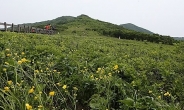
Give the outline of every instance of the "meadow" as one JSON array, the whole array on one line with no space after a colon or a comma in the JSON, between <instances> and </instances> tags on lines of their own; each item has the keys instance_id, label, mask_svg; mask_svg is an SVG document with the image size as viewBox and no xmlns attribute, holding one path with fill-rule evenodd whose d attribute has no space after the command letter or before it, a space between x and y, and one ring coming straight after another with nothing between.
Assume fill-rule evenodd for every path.
<instances>
[{"instance_id":1,"label":"meadow","mask_svg":"<svg viewBox=\"0 0 184 110\"><path fill-rule=\"evenodd\" d=\"M126 40L102 36L78 36L74 34L68 35L55 35L21 34L6 32L0 32L0 104L0 110L83 110L163 110L180 110L184 109L184 79L183 75L184 71L184 43L176 43L173 45L167 45L160 43L152 43L145 41Z\"/></svg>"}]
</instances>

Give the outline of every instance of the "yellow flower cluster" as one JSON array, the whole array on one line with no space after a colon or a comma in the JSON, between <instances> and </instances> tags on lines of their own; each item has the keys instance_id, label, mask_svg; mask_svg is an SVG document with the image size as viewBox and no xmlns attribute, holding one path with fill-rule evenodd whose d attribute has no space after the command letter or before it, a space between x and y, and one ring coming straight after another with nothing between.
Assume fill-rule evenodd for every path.
<instances>
[{"instance_id":1,"label":"yellow flower cluster","mask_svg":"<svg viewBox=\"0 0 184 110\"><path fill-rule=\"evenodd\" d=\"M5 56L9 57L12 55L10 54L8 54Z\"/></svg>"},{"instance_id":2,"label":"yellow flower cluster","mask_svg":"<svg viewBox=\"0 0 184 110\"><path fill-rule=\"evenodd\" d=\"M35 73L39 73L39 70L34 70Z\"/></svg>"},{"instance_id":3,"label":"yellow flower cluster","mask_svg":"<svg viewBox=\"0 0 184 110\"><path fill-rule=\"evenodd\" d=\"M27 92L30 94L34 92L34 86Z\"/></svg>"},{"instance_id":4,"label":"yellow flower cluster","mask_svg":"<svg viewBox=\"0 0 184 110\"><path fill-rule=\"evenodd\" d=\"M61 88L66 89L67 87L67 85L63 85L63 87Z\"/></svg>"},{"instance_id":5,"label":"yellow flower cluster","mask_svg":"<svg viewBox=\"0 0 184 110\"><path fill-rule=\"evenodd\" d=\"M52 90L49 94L49 96L54 96L55 94L54 90L53 92Z\"/></svg>"},{"instance_id":6,"label":"yellow flower cluster","mask_svg":"<svg viewBox=\"0 0 184 110\"><path fill-rule=\"evenodd\" d=\"M164 93L164 96L170 96L172 95L168 92Z\"/></svg>"},{"instance_id":7,"label":"yellow flower cluster","mask_svg":"<svg viewBox=\"0 0 184 110\"><path fill-rule=\"evenodd\" d=\"M7 87L4 87L4 92L9 92L10 91L9 87L5 86Z\"/></svg>"},{"instance_id":8,"label":"yellow flower cluster","mask_svg":"<svg viewBox=\"0 0 184 110\"><path fill-rule=\"evenodd\" d=\"M150 95L152 92L150 89L149 91Z\"/></svg>"},{"instance_id":9,"label":"yellow flower cluster","mask_svg":"<svg viewBox=\"0 0 184 110\"><path fill-rule=\"evenodd\" d=\"M24 55L26 53L23 52L20 54Z\"/></svg>"},{"instance_id":10,"label":"yellow flower cluster","mask_svg":"<svg viewBox=\"0 0 184 110\"><path fill-rule=\"evenodd\" d=\"M106 71L102 68L98 68L96 72L97 73L104 74L105 72Z\"/></svg>"},{"instance_id":11,"label":"yellow flower cluster","mask_svg":"<svg viewBox=\"0 0 184 110\"><path fill-rule=\"evenodd\" d=\"M116 65L112 68L115 70L119 69L118 68L118 65Z\"/></svg>"},{"instance_id":12,"label":"yellow flower cluster","mask_svg":"<svg viewBox=\"0 0 184 110\"><path fill-rule=\"evenodd\" d=\"M6 49L6 51L10 51L10 49Z\"/></svg>"},{"instance_id":13,"label":"yellow flower cluster","mask_svg":"<svg viewBox=\"0 0 184 110\"><path fill-rule=\"evenodd\" d=\"M26 58L22 58L22 59L18 61L18 64L21 64L28 61Z\"/></svg>"},{"instance_id":14,"label":"yellow flower cluster","mask_svg":"<svg viewBox=\"0 0 184 110\"><path fill-rule=\"evenodd\" d=\"M25 105L27 110L31 110L32 108L32 106L27 103Z\"/></svg>"},{"instance_id":15,"label":"yellow flower cluster","mask_svg":"<svg viewBox=\"0 0 184 110\"><path fill-rule=\"evenodd\" d=\"M12 85L13 82L10 80L8 81L7 82L8 85Z\"/></svg>"}]
</instances>

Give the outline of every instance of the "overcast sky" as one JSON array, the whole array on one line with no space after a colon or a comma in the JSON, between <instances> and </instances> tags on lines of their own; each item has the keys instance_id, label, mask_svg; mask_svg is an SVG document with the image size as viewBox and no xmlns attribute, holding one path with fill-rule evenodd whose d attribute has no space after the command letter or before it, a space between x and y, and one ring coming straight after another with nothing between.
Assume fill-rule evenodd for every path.
<instances>
[{"instance_id":1,"label":"overcast sky","mask_svg":"<svg viewBox=\"0 0 184 110\"><path fill-rule=\"evenodd\" d=\"M155 33L158 33L164 35L169 35L175 37L180 37L180 36L184 37L184 0L0 0L0 22L15 23L15 24L24 23L30 23L42 21L47 20L51 20L63 16L73 16L75 17L82 14L85 14L95 19L98 19L103 21L110 22L116 24L120 24L131 23L149 30Z\"/></svg>"}]
</instances>

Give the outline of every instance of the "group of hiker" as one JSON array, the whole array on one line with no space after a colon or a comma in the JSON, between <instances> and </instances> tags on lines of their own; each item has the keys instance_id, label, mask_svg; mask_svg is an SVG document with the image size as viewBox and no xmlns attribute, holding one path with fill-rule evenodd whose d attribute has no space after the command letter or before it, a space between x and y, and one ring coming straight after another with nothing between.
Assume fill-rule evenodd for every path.
<instances>
[{"instance_id":1,"label":"group of hiker","mask_svg":"<svg viewBox=\"0 0 184 110\"><path fill-rule=\"evenodd\" d=\"M53 31L51 30L54 30L53 26L50 25L52 24L48 24L44 26L44 30L45 29L47 34L52 34ZM34 29L30 30L34 33L37 31Z\"/></svg>"}]
</instances>

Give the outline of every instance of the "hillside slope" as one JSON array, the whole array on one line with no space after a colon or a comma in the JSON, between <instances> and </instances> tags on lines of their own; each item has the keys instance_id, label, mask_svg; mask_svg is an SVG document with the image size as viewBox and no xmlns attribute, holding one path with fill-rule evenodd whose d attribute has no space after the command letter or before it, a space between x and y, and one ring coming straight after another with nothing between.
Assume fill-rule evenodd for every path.
<instances>
[{"instance_id":1,"label":"hillside slope","mask_svg":"<svg viewBox=\"0 0 184 110\"><path fill-rule=\"evenodd\" d=\"M0 83L0 104L2 109L9 110L25 110L25 108L51 110L98 110L129 110L133 108L141 110L182 110L184 107L183 101L184 93L184 87L183 83L184 79L183 75L184 69L183 70L184 52L183 45L179 44L176 46L151 43L132 40L117 39L112 37L98 36L94 36L64 35L47 35L19 33L4 32L0 32Z\"/></svg>"},{"instance_id":2,"label":"hillside slope","mask_svg":"<svg viewBox=\"0 0 184 110\"><path fill-rule=\"evenodd\" d=\"M131 23L126 23L128 24L123 24L119 25L122 26L127 29L134 30L135 31L144 33L149 34L154 34L154 33L148 30L141 27L135 25Z\"/></svg>"}]
</instances>

